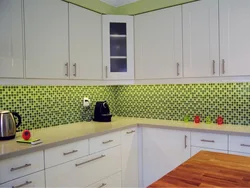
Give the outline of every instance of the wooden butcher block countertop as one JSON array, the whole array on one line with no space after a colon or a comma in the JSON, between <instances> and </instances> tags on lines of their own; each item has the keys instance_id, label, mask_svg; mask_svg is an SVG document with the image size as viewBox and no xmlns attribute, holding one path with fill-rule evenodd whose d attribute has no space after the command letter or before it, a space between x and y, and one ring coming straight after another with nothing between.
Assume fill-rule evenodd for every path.
<instances>
[{"instance_id":1,"label":"wooden butcher block countertop","mask_svg":"<svg viewBox=\"0 0 250 188\"><path fill-rule=\"evenodd\" d=\"M250 157L239 156L206 151L201 151L191 158L172 171L167 174L156 182L149 186L150 188L157 187L250 187Z\"/></svg>"}]
</instances>

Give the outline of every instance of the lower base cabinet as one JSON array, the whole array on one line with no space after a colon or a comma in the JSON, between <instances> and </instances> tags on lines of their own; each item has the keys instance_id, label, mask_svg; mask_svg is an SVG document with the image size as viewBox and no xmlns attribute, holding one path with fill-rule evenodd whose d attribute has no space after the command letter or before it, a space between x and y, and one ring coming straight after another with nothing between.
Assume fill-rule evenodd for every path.
<instances>
[{"instance_id":1,"label":"lower base cabinet","mask_svg":"<svg viewBox=\"0 0 250 188\"><path fill-rule=\"evenodd\" d=\"M45 188L45 182L44 175L44 171L41 171L39 172L25 176L21 178L19 178L15 180L8 182L4 184L1 184L0 187L9 188L29 187L35 188L33 187Z\"/></svg>"},{"instance_id":2,"label":"lower base cabinet","mask_svg":"<svg viewBox=\"0 0 250 188\"><path fill-rule=\"evenodd\" d=\"M143 188L148 186L172 170L185 161L190 158L190 132L186 131L173 130L156 128L143 128L143 160L142 164L143 170Z\"/></svg>"},{"instance_id":3,"label":"lower base cabinet","mask_svg":"<svg viewBox=\"0 0 250 188\"><path fill-rule=\"evenodd\" d=\"M228 151L224 150L213 149L209 148L195 147L191 147L191 156L192 156L203 150L204 151L208 151L222 153L226 153L227 155Z\"/></svg>"},{"instance_id":4,"label":"lower base cabinet","mask_svg":"<svg viewBox=\"0 0 250 188\"><path fill-rule=\"evenodd\" d=\"M46 176L46 187L86 187L107 177L117 172L121 171L121 148L122 147L119 146L109 149L84 157L48 169L47 168L45 172Z\"/></svg>"},{"instance_id":5,"label":"lower base cabinet","mask_svg":"<svg viewBox=\"0 0 250 188\"><path fill-rule=\"evenodd\" d=\"M87 187L90 188L103 188L101 187L106 188L120 188L122 187L121 183L122 185L121 180L121 172L119 172L115 174L110 176L111 177L108 177L89 186Z\"/></svg>"}]
</instances>

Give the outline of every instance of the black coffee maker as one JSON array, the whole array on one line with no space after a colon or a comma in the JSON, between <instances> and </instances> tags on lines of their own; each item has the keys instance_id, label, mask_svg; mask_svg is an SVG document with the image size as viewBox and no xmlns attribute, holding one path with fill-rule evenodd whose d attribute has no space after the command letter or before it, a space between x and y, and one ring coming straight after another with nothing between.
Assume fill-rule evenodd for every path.
<instances>
[{"instance_id":1,"label":"black coffee maker","mask_svg":"<svg viewBox=\"0 0 250 188\"><path fill-rule=\"evenodd\" d=\"M92 120L99 122L110 122L111 120L112 114L110 114L110 110L108 105L106 101L99 101L97 102L96 103L94 113L94 119Z\"/></svg>"}]
</instances>

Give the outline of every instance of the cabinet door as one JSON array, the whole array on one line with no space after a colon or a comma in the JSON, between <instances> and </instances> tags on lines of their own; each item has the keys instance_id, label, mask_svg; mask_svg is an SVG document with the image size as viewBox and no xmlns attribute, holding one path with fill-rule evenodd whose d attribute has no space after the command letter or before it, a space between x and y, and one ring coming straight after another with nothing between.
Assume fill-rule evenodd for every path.
<instances>
[{"instance_id":1,"label":"cabinet door","mask_svg":"<svg viewBox=\"0 0 250 188\"><path fill-rule=\"evenodd\" d=\"M184 77L204 77L219 76L219 55L218 18L218 0L203 0L183 5L183 55Z\"/></svg>"},{"instance_id":2,"label":"cabinet door","mask_svg":"<svg viewBox=\"0 0 250 188\"><path fill-rule=\"evenodd\" d=\"M23 56L22 25L22 4L20 0L0 0L0 77L23 78Z\"/></svg>"},{"instance_id":3,"label":"cabinet door","mask_svg":"<svg viewBox=\"0 0 250 188\"><path fill-rule=\"evenodd\" d=\"M182 77L182 25L181 10L181 6L176 6L178 7L169 8L140 15L135 16L135 69L136 67L135 76L136 79L150 79L171 78Z\"/></svg>"},{"instance_id":4,"label":"cabinet door","mask_svg":"<svg viewBox=\"0 0 250 188\"><path fill-rule=\"evenodd\" d=\"M250 75L250 34L249 36L250 30L250 21L249 23L250 15L250 0L220 0L220 6L219 10L220 14L220 40L221 74L223 76L231 76Z\"/></svg>"},{"instance_id":5,"label":"cabinet door","mask_svg":"<svg viewBox=\"0 0 250 188\"><path fill-rule=\"evenodd\" d=\"M25 34L26 56L26 78L50 78L59 79L68 78L69 65L68 34L68 3L58 0L44 0L40 1L28 0L24 0L25 18Z\"/></svg>"},{"instance_id":6,"label":"cabinet door","mask_svg":"<svg viewBox=\"0 0 250 188\"><path fill-rule=\"evenodd\" d=\"M103 18L103 64L104 66L103 71L104 79L134 79L134 51L133 16L120 16L104 15Z\"/></svg>"},{"instance_id":7,"label":"cabinet door","mask_svg":"<svg viewBox=\"0 0 250 188\"><path fill-rule=\"evenodd\" d=\"M73 79L102 79L102 28L101 15L92 11L90 11L81 7L70 4L69 7L69 27L70 33L69 31L70 37L70 60L71 72L70 77Z\"/></svg>"},{"instance_id":8,"label":"cabinet door","mask_svg":"<svg viewBox=\"0 0 250 188\"><path fill-rule=\"evenodd\" d=\"M132 129L127 129L123 131L121 131L122 147L122 187L138 187L139 185L139 173L138 168L139 170L138 161L138 140L137 129L135 128L130 128Z\"/></svg>"},{"instance_id":9,"label":"cabinet door","mask_svg":"<svg viewBox=\"0 0 250 188\"><path fill-rule=\"evenodd\" d=\"M14 180L6 183L5 184L1 184L0 187L7 188L12 188L27 187L36 188L34 187L40 188L44 188L45 186L45 182L44 171L39 171L41 172L34 173L30 175L25 176Z\"/></svg>"},{"instance_id":10,"label":"cabinet door","mask_svg":"<svg viewBox=\"0 0 250 188\"><path fill-rule=\"evenodd\" d=\"M143 128L143 182L145 188L172 170L185 161L190 158L190 132L184 131L173 130L153 128Z\"/></svg>"}]
</instances>

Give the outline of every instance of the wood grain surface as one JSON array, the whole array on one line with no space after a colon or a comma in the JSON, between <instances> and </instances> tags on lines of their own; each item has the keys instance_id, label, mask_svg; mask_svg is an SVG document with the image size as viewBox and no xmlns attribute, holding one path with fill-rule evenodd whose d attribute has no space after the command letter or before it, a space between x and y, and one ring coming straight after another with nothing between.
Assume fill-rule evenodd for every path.
<instances>
[{"instance_id":1,"label":"wood grain surface","mask_svg":"<svg viewBox=\"0 0 250 188\"><path fill-rule=\"evenodd\" d=\"M250 157L239 156L235 155L227 154L205 151L201 151L191 158L172 171L167 174L156 182L149 186L149 188L158 187L250 187Z\"/></svg>"}]
</instances>

